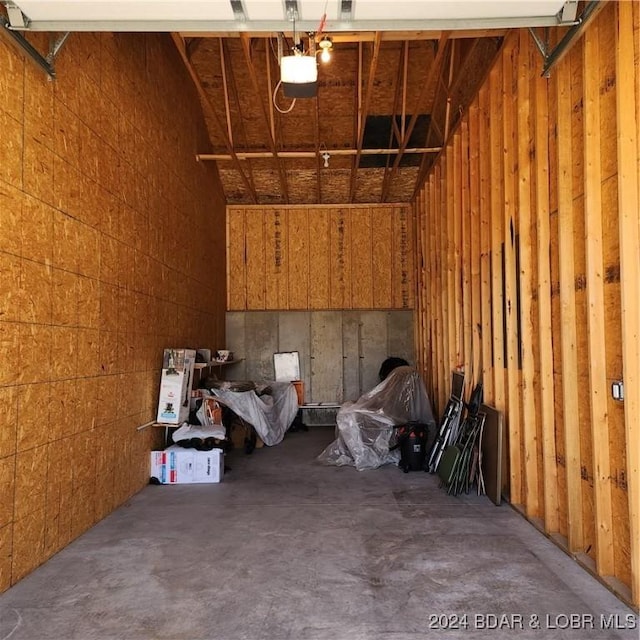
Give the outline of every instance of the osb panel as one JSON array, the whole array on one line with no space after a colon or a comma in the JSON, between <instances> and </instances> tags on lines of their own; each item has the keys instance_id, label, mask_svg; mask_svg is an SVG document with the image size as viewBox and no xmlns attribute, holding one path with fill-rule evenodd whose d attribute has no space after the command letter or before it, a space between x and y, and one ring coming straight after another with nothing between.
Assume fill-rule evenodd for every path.
<instances>
[{"instance_id":1,"label":"osb panel","mask_svg":"<svg viewBox=\"0 0 640 640\"><path fill-rule=\"evenodd\" d=\"M0 528L0 592L4 591L11 586L11 560L13 535L13 526L10 524Z\"/></svg>"},{"instance_id":2,"label":"osb panel","mask_svg":"<svg viewBox=\"0 0 640 640\"><path fill-rule=\"evenodd\" d=\"M353 209L351 219L352 245L352 270L357 276L353 278L352 291L352 300L353 308L361 308L366 309L374 307L373 300L373 265L372 242L372 221L371 210L367 208Z\"/></svg>"},{"instance_id":3,"label":"osb panel","mask_svg":"<svg viewBox=\"0 0 640 640\"><path fill-rule=\"evenodd\" d=\"M0 128L3 132L3 143L0 147L0 180L18 188L22 188L22 160L24 147L23 128L22 122L15 119L5 112L0 110Z\"/></svg>"},{"instance_id":4,"label":"osb panel","mask_svg":"<svg viewBox=\"0 0 640 640\"><path fill-rule=\"evenodd\" d=\"M372 223L372 267L373 301L373 308L392 308L393 282L392 272L388 267L392 262L393 249L391 240L393 236L393 220L386 209L376 207L371 209Z\"/></svg>"},{"instance_id":5,"label":"osb panel","mask_svg":"<svg viewBox=\"0 0 640 640\"><path fill-rule=\"evenodd\" d=\"M18 407L18 387L6 387L0 386L0 406L5 408L0 414L0 459L15 453L16 447L16 438Z\"/></svg>"},{"instance_id":6,"label":"osb panel","mask_svg":"<svg viewBox=\"0 0 640 640\"><path fill-rule=\"evenodd\" d=\"M0 424L0 460L8 460L17 451L14 488L9 491L12 510L8 553L13 556L13 583L95 522L95 476L88 435L96 424L112 425L118 416L128 414L128 429L120 434L124 448L135 449L139 474L123 473L116 498L111 490L100 517L145 484L145 467L150 441L134 428L156 416L158 354L167 341L213 347L224 344L224 200L214 171L195 162L194 151L207 138L199 101L166 36L82 34L72 38L56 60L58 81L50 84L0 43L0 86L11 86L17 73L23 80L0 99L0 119L5 133L0 144L0 223L4 232L0 254L0 282L3 290L0 325L0 397L5 408ZM52 446L50 453L76 471L75 487L55 484L45 453ZM152 78L146 74L141 59L166 61ZM5 563L0 588L6 588Z\"/></svg>"},{"instance_id":7,"label":"osb panel","mask_svg":"<svg viewBox=\"0 0 640 640\"><path fill-rule=\"evenodd\" d=\"M14 516L17 521L30 514L44 508L45 500L47 446L40 446L29 450L16 453L15 502Z\"/></svg>"},{"instance_id":8,"label":"osb panel","mask_svg":"<svg viewBox=\"0 0 640 640\"><path fill-rule=\"evenodd\" d=\"M4 496L0 504L0 529L11 523L13 519L14 511L15 477L16 456L12 455L0 459L0 495Z\"/></svg>"},{"instance_id":9,"label":"osb panel","mask_svg":"<svg viewBox=\"0 0 640 640\"><path fill-rule=\"evenodd\" d=\"M351 242L350 217L346 208L331 210L330 244L331 248L330 283L330 308L343 309L351 308L351 255L350 248Z\"/></svg>"},{"instance_id":10,"label":"osb panel","mask_svg":"<svg viewBox=\"0 0 640 640\"><path fill-rule=\"evenodd\" d=\"M45 510L43 506L20 519L16 519L13 526L12 571L11 581L12 585L17 582L43 562L44 556Z\"/></svg>"},{"instance_id":11,"label":"osb panel","mask_svg":"<svg viewBox=\"0 0 640 640\"><path fill-rule=\"evenodd\" d=\"M309 259L309 251L312 240L309 235L309 213L307 209L289 209L287 219L288 255L287 264L290 276L288 280L289 288L288 305L289 309L309 309L308 293L310 268Z\"/></svg>"},{"instance_id":12,"label":"osb panel","mask_svg":"<svg viewBox=\"0 0 640 640\"><path fill-rule=\"evenodd\" d=\"M18 424L16 445L18 453L45 444L48 440L50 396L50 383L45 383L25 385L17 387L18 405Z\"/></svg>"},{"instance_id":13,"label":"osb panel","mask_svg":"<svg viewBox=\"0 0 640 640\"><path fill-rule=\"evenodd\" d=\"M0 252L0 287L3 292L0 302L0 312L4 320L9 321L19 321L22 313L22 303L23 295L20 287L21 259L17 256L10 254Z\"/></svg>"},{"instance_id":14,"label":"osb panel","mask_svg":"<svg viewBox=\"0 0 640 640\"><path fill-rule=\"evenodd\" d=\"M309 263L310 267L309 278L310 282L309 299L309 309L326 309L329 305L330 275L330 253L329 248L330 226L330 217L329 210L324 207L309 211L309 237L314 240L309 245Z\"/></svg>"},{"instance_id":15,"label":"osb panel","mask_svg":"<svg viewBox=\"0 0 640 640\"><path fill-rule=\"evenodd\" d=\"M0 181L0 223L3 229L2 238L2 243L0 247L3 251L17 255L21 255L22 235L22 213L23 199L20 191L8 184Z\"/></svg>"}]
</instances>

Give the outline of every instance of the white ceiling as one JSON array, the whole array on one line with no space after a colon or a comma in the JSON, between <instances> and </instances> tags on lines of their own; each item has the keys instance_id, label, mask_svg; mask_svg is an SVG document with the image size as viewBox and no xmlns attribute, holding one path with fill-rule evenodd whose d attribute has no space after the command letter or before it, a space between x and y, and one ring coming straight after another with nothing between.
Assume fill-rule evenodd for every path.
<instances>
[{"instance_id":1,"label":"white ceiling","mask_svg":"<svg viewBox=\"0 0 640 640\"><path fill-rule=\"evenodd\" d=\"M291 6L297 10L296 27L301 30L317 32L322 16L326 13L325 31L460 29L557 25L564 5L575 8L576 0L447 0L172 0L65 0L1 0L8 8L12 27L51 31L107 30L112 31L282 31L291 29ZM24 25L19 25L21 11Z\"/></svg>"}]
</instances>

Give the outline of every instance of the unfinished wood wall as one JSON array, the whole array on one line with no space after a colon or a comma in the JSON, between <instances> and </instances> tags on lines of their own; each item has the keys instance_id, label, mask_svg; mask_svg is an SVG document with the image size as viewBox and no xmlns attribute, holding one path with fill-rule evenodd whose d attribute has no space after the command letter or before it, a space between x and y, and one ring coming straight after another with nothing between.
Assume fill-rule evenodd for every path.
<instances>
[{"instance_id":1,"label":"unfinished wood wall","mask_svg":"<svg viewBox=\"0 0 640 640\"><path fill-rule=\"evenodd\" d=\"M413 215L410 205L320 206L278 206L227 207L227 252L228 306L229 311L254 310L384 309L413 309L415 295Z\"/></svg>"},{"instance_id":2,"label":"unfinished wood wall","mask_svg":"<svg viewBox=\"0 0 640 640\"><path fill-rule=\"evenodd\" d=\"M56 61L57 80L53 82L0 40L0 399L0 591L5 590L97 522L148 482L148 454L158 433L136 428L155 418L162 349L168 346L223 346L225 301L224 230L225 204L212 171L195 161L194 154L207 140L199 101L168 36L71 34ZM48 50L47 36L35 41L40 50Z\"/></svg>"},{"instance_id":3,"label":"unfinished wood wall","mask_svg":"<svg viewBox=\"0 0 640 640\"><path fill-rule=\"evenodd\" d=\"M527 30L511 33L493 70L427 180L415 204L418 221L416 240L418 271L418 351L437 406L442 411L450 390L450 371L460 366L466 373L467 389L482 379L486 401L504 412L508 429L509 470L507 487L511 502L619 594L637 606L640 600L640 233L639 194L640 4L609 2L547 79L541 77L542 60ZM612 399L611 384L624 379L624 402Z\"/></svg>"}]
</instances>

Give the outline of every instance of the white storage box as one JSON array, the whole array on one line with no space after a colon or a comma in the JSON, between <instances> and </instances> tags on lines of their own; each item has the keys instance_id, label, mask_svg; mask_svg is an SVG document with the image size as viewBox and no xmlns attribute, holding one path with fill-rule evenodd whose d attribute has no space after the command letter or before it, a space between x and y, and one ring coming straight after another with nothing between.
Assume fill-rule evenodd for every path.
<instances>
[{"instance_id":1,"label":"white storage box","mask_svg":"<svg viewBox=\"0 0 640 640\"><path fill-rule=\"evenodd\" d=\"M224 473L224 452L220 449L213 449L209 451L199 451L192 449L185 449L174 444L165 451L151 451L151 469L150 476L156 478L162 484L213 483L221 483Z\"/></svg>"},{"instance_id":2,"label":"white storage box","mask_svg":"<svg viewBox=\"0 0 640 640\"><path fill-rule=\"evenodd\" d=\"M157 417L157 423L178 425L188 420L190 409L190 400L196 352L190 349L164 349L163 366L160 386Z\"/></svg>"}]
</instances>

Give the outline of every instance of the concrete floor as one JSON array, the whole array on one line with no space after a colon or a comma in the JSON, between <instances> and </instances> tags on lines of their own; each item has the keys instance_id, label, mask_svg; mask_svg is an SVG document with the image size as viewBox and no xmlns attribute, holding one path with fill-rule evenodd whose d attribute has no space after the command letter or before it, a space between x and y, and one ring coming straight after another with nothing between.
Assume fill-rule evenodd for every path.
<instances>
[{"instance_id":1,"label":"concrete floor","mask_svg":"<svg viewBox=\"0 0 640 640\"><path fill-rule=\"evenodd\" d=\"M309 432L290 433L279 446L255 451L251 456L232 451L226 463L232 467L221 485L150 486L0 597L0 640L140 640L145 639L226 640L414 640L418 638L545 638L562 639L639 638L636 615L508 506L496 507L485 498L473 495L454 498L443 493L434 476L419 472L406 474L391 466L368 472L319 465L314 458L334 438L332 428L313 427ZM502 629L485 629L500 622Z\"/></svg>"}]
</instances>

